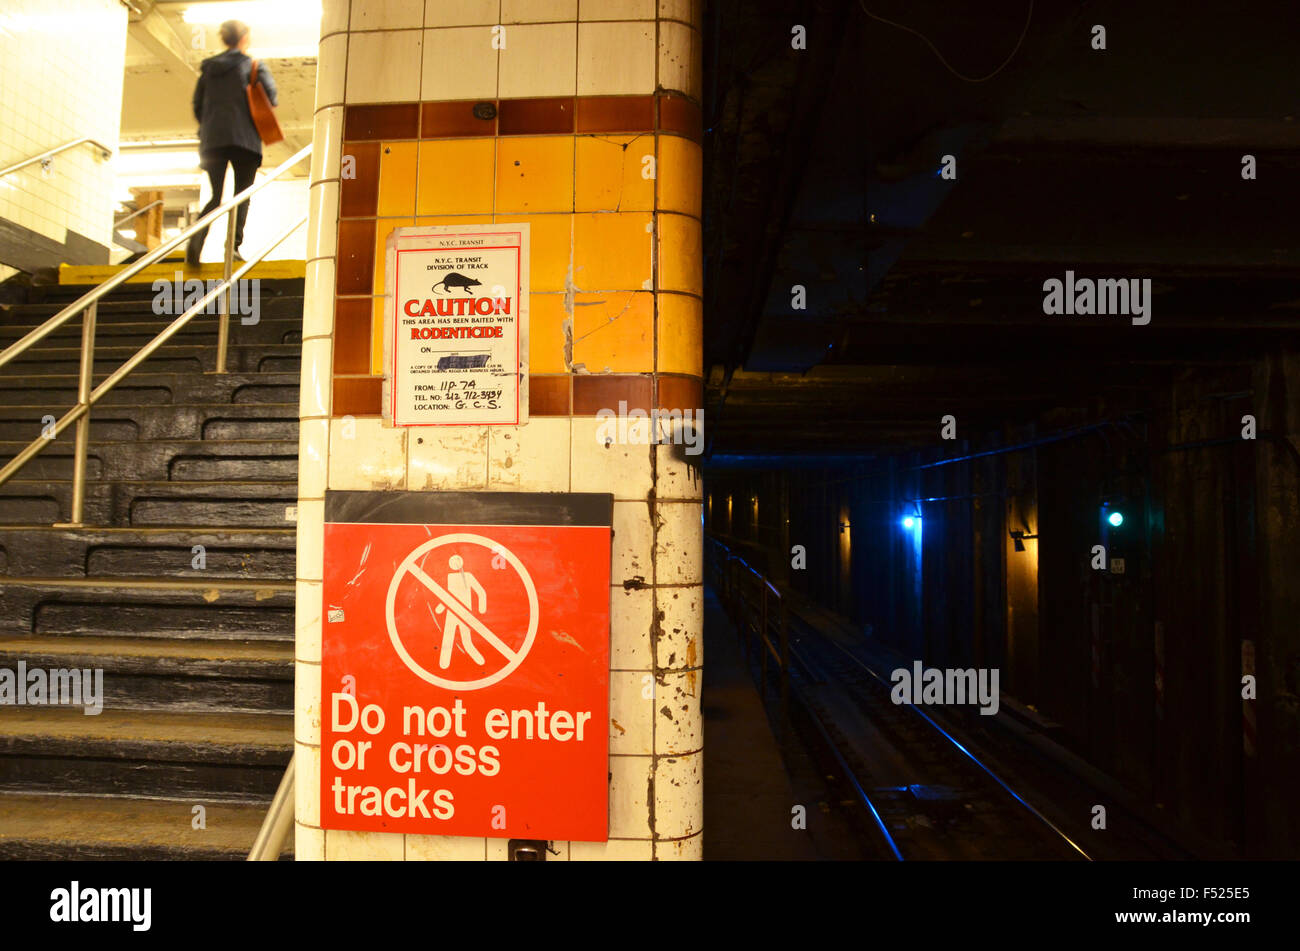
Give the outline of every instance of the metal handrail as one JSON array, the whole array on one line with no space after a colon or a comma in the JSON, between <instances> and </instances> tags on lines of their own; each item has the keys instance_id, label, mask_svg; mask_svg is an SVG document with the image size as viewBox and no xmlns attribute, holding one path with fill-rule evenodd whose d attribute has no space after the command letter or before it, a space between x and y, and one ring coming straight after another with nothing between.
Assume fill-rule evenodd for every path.
<instances>
[{"instance_id":1,"label":"metal handrail","mask_svg":"<svg viewBox=\"0 0 1300 951\"><path fill-rule=\"evenodd\" d=\"M786 597L766 576L735 551L715 537L708 535L705 542L713 546L713 556L708 561L721 576L717 579L722 582L720 593L726 605L735 615L747 663L750 652L751 628L757 640L755 647L759 655L761 696L767 701L769 656L776 663L780 706L784 720L789 719L789 674L791 658L789 636L789 610ZM739 579L734 568L743 569L756 581L760 595L756 617L750 618L756 606L748 603L743 593L737 593ZM776 605L769 604L774 597Z\"/></svg>"},{"instance_id":2,"label":"metal handrail","mask_svg":"<svg viewBox=\"0 0 1300 951\"><path fill-rule=\"evenodd\" d=\"M164 199L155 199L155 200L127 215L121 219L114 222L113 226L114 230L123 224L144 213L153 207L164 203Z\"/></svg>"},{"instance_id":3,"label":"metal handrail","mask_svg":"<svg viewBox=\"0 0 1300 951\"><path fill-rule=\"evenodd\" d=\"M30 158L0 170L0 178L36 163L43 163L59 153L84 144L93 144L103 152L103 158L110 158L113 154L113 150L92 137L83 137L55 147Z\"/></svg>"},{"instance_id":4,"label":"metal handrail","mask_svg":"<svg viewBox=\"0 0 1300 951\"><path fill-rule=\"evenodd\" d=\"M57 329L74 315L87 309L138 272L161 259L203 227L207 226L223 213L231 217L227 245L233 244L234 221L237 206L297 164L311 152L312 146L308 144L258 182L201 218L183 231L119 272L69 305L0 353L0 368ZM228 280L231 272L232 249L228 246L223 278ZM224 352L218 352L218 372L224 372ZM223 309L222 327L225 328L226 315Z\"/></svg>"},{"instance_id":5,"label":"metal handrail","mask_svg":"<svg viewBox=\"0 0 1300 951\"><path fill-rule=\"evenodd\" d=\"M246 861L276 861L283 850L283 845L294 819L295 753L290 759Z\"/></svg>"}]
</instances>

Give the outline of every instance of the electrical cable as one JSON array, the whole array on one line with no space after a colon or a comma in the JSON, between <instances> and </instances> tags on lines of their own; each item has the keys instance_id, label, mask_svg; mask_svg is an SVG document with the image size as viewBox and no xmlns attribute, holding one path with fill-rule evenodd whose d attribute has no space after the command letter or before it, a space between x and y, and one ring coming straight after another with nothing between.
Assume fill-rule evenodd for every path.
<instances>
[{"instance_id":1,"label":"electrical cable","mask_svg":"<svg viewBox=\"0 0 1300 951\"><path fill-rule=\"evenodd\" d=\"M1034 0L1030 0L1028 13L1024 27L1015 46L1007 58L992 72L982 77L968 77L951 66L936 46L925 35L914 29L874 14L865 6L865 0L859 0L859 4L868 17L916 36L924 42L934 53L944 67L956 77L968 83L982 83L995 77L1012 61L1022 45L1030 25L1034 8Z\"/></svg>"}]
</instances>

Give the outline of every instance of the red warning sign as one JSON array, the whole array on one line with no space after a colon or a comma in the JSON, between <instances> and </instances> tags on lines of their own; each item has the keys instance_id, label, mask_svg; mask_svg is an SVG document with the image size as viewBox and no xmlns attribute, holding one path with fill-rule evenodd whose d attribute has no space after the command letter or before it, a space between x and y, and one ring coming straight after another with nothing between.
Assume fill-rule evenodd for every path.
<instances>
[{"instance_id":1,"label":"red warning sign","mask_svg":"<svg viewBox=\"0 0 1300 951\"><path fill-rule=\"evenodd\" d=\"M335 492L326 494L322 654L321 820L323 828L532 839L604 841L608 830L608 726L610 495Z\"/></svg>"}]
</instances>

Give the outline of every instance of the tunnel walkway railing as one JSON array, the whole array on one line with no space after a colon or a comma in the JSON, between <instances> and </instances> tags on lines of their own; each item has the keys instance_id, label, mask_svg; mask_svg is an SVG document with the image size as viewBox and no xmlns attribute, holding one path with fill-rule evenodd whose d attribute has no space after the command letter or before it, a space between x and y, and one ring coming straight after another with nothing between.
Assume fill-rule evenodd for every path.
<instances>
[{"instance_id":1,"label":"tunnel walkway railing","mask_svg":"<svg viewBox=\"0 0 1300 951\"><path fill-rule=\"evenodd\" d=\"M789 718L790 610L785 597L772 581L733 549L717 538L705 535L706 569L717 593L739 634L747 666L755 653L759 664L761 697L766 703L770 682L769 663L774 666L781 712L783 719Z\"/></svg>"},{"instance_id":2,"label":"tunnel walkway railing","mask_svg":"<svg viewBox=\"0 0 1300 951\"><path fill-rule=\"evenodd\" d=\"M83 313L77 404L0 469L0 485L4 484L70 426L76 423L71 511L67 527L83 527L85 475L91 407L205 309L214 300L219 300L219 314L216 373L225 373L229 334L229 289L308 220L305 214L282 231L273 242L233 272L235 222L239 205L308 157L313 149L310 143L253 185L202 217L172 238L77 299L0 353L0 368L54 332L78 313ZM160 260L224 214L228 216L223 279L96 386L93 386L97 305L102 298L136 274Z\"/></svg>"}]
</instances>

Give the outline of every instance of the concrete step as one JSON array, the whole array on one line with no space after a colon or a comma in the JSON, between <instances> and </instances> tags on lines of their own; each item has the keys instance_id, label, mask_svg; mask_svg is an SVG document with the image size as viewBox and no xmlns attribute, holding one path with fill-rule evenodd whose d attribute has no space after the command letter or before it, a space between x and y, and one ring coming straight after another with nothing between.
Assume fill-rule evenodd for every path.
<instances>
[{"instance_id":1,"label":"concrete step","mask_svg":"<svg viewBox=\"0 0 1300 951\"><path fill-rule=\"evenodd\" d=\"M291 480L297 479L298 457L298 440L211 440L169 440L92 442L87 451L86 478L103 481L152 480L162 481ZM74 442L70 436L54 441L25 465L20 474L26 479L66 480L71 478L74 460ZM13 442L0 442L0 466L9 463L28 444Z\"/></svg>"},{"instance_id":2,"label":"concrete step","mask_svg":"<svg viewBox=\"0 0 1300 951\"><path fill-rule=\"evenodd\" d=\"M203 802L205 798L230 802L269 802L292 755L293 717L273 714L106 710L97 716L87 716L81 708L63 706L7 707L0 716L0 791L162 797Z\"/></svg>"},{"instance_id":3,"label":"concrete step","mask_svg":"<svg viewBox=\"0 0 1300 951\"><path fill-rule=\"evenodd\" d=\"M0 527L0 574L14 579L24 577L136 579L165 578L193 580L203 578L289 581L295 577L296 528L214 529L206 527L170 528L99 528L63 529L46 526ZM196 569L194 546L203 546L203 569Z\"/></svg>"},{"instance_id":4,"label":"concrete step","mask_svg":"<svg viewBox=\"0 0 1300 951\"><path fill-rule=\"evenodd\" d=\"M86 481L83 520L88 525L127 527L284 527L294 523L286 511L297 502L297 479L232 482L176 482L154 481L116 482ZM69 481L15 479L0 486L0 525L54 525L70 518L72 486Z\"/></svg>"},{"instance_id":5,"label":"concrete step","mask_svg":"<svg viewBox=\"0 0 1300 951\"><path fill-rule=\"evenodd\" d=\"M241 641L193 639L178 641L125 637L89 637L71 636L0 638L0 667L18 671L20 661L27 670L79 670L84 678L102 670L102 683L90 698L105 710L158 710L265 713L293 710L293 644L286 641Z\"/></svg>"},{"instance_id":6,"label":"concrete step","mask_svg":"<svg viewBox=\"0 0 1300 951\"><path fill-rule=\"evenodd\" d=\"M230 344L246 345L301 343L301 302L295 315L271 317L262 312L257 323L244 324L235 317L229 322ZM138 309L115 321L106 323L102 317L97 318L96 346L131 346L137 348L150 341L170 323L169 319L141 313ZM215 344L218 336L218 326L216 318L202 317L194 320L172 336L168 342L198 346ZM71 319L33 346L35 351L47 346L79 348L82 334L80 319ZM0 349L9 346L43 323L41 318L11 323L0 316Z\"/></svg>"},{"instance_id":7,"label":"concrete step","mask_svg":"<svg viewBox=\"0 0 1300 951\"><path fill-rule=\"evenodd\" d=\"M105 441L183 439L246 439L297 440L299 427L297 402L278 403L137 404L107 405L98 403L91 412L91 443ZM0 440L25 443L41 435L44 418L52 412L49 405L42 405L0 407Z\"/></svg>"},{"instance_id":8,"label":"concrete step","mask_svg":"<svg viewBox=\"0 0 1300 951\"><path fill-rule=\"evenodd\" d=\"M141 370L130 375L110 392L96 408L106 405L169 404L203 404L298 403L299 373L186 373L148 372ZM32 374L20 379L0 375L0 408L14 406L44 406L47 412L63 412L77 402L77 374L59 374Z\"/></svg>"},{"instance_id":9,"label":"concrete step","mask_svg":"<svg viewBox=\"0 0 1300 951\"><path fill-rule=\"evenodd\" d=\"M243 581L213 578L193 579L34 578L6 576L0 579L0 636L78 636L101 637L127 636L168 640L214 639L290 641L294 636L294 581Z\"/></svg>"},{"instance_id":10,"label":"concrete step","mask_svg":"<svg viewBox=\"0 0 1300 951\"><path fill-rule=\"evenodd\" d=\"M37 284L30 287L27 305L53 306L50 313L77 300L95 288L95 284ZM157 296L152 280L128 282L120 285L102 299L103 302L143 302L147 307ZM304 281L301 277L293 278L260 278L259 289L264 298L279 296L302 296ZM186 278L197 277L207 280L220 277L220 268L204 265L204 272L201 276L187 269L181 268L183 274ZM157 276L167 280L174 280L177 266L157 270Z\"/></svg>"},{"instance_id":11,"label":"concrete step","mask_svg":"<svg viewBox=\"0 0 1300 951\"><path fill-rule=\"evenodd\" d=\"M227 373L287 373L297 371L300 363L301 344L230 344L227 349ZM217 355L215 345L169 344L161 347L138 367L137 373L172 373L177 374L215 372ZM8 373L24 378L37 374L77 374L80 368L80 347L44 345L34 347L14 360L4 368ZM94 370L95 381L99 383L137 353L138 346L96 344Z\"/></svg>"},{"instance_id":12,"label":"concrete step","mask_svg":"<svg viewBox=\"0 0 1300 951\"><path fill-rule=\"evenodd\" d=\"M101 300L97 310L97 327L108 327L146 319L160 327L179 314L172 304L170 314L166 302L150 296ZM65 301L0 305L0 333L11 327L23 327L25 331L34 328L55 315L76 297ZM301 294L268 294L263 290L259 303L257 315L260 320L294 318L300 319L303 299ZM196 316L195 321L206 321L218 316L215 303L206 314ZM79 334L80 314L68 319L60 329L74 327ZM239 323L241 314L235 313L232 320L232 331Z\"/></svg>"},{"instance_id":13,"label":"concrete step","mask_svg":"<svg viewBox=\"0 0 1300 951\"><path fill-rule=\"evenodd\" d=\"M162 861L189 860L245 860L268 810L264 803L207 802L189 799L152 799L135 797L46 795L0 792L0 860L81 861L109 860ZM281 859L293 857L293 835L289 835ZM196 828L195 806L202 805L202 828Z\"/></svg>"}]
</instances>

